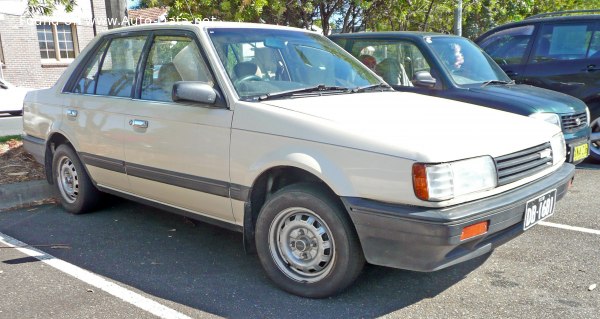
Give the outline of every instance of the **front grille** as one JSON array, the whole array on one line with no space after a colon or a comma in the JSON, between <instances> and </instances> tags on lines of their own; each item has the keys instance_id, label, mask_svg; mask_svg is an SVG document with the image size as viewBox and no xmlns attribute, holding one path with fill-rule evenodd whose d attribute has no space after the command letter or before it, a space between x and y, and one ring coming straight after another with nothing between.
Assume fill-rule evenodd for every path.
<instances>
[{"instance_id":1,"label":"front grille","mask_svg":"<svg viewBox=\"0 0 600 319\"><path fill-rule=\"evenodd\" d=\"M553 164L551 144L549 142L531 148L495 158L497 174L498 176L498 186L503 185L525 178L543 170ZM549 155L549 156L542 157L542 155Z\"/></svg>"},{"instance_id":2,"label":"front grille","mask_svg":"<svg viewBox=\"0 0 600 319\"><path fill-rule=\"evenodd\" d=\"M568 132L573 132L583 127L587 124L587 116L586 111L582 113L561 116L562 127L563 131Z\"/></svg>"}]
</instances>

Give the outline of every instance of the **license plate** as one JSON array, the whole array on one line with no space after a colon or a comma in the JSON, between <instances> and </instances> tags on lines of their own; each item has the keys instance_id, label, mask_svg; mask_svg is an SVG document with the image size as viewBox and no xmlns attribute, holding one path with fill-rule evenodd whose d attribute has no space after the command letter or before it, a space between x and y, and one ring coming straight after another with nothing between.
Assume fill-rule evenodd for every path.
<instances>
[{"instance_id":1,"label":"license plate","mask_svg":"<svg viewBox=\"0 0 600 319\"><path fill-rule=\"evenodd\" d=\"M589 154L589 145L586 143L574 147L573 150L573 161L578 161L586 158Z\"/></svg>"},{"instance_id":2,"label":"license plate","mask_svg":"<svg viewBox=\"0 0 600 319\"><path fill-rule=\"evenodd\" d=\"M534 199L530 200L526 203L526 207L524 219L523 229L526 230L536 224L540 221L552 215L555 207L557 190L555 189Z\"/></svg>"}]
</instances>

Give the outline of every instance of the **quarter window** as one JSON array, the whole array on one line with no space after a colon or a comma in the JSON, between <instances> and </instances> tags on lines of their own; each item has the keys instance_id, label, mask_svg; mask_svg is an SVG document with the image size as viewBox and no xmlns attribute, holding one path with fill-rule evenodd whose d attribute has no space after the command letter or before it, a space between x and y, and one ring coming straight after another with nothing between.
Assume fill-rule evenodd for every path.
<instances>
[{"instance_id":1,"label":"quarter window","mask_svg":"<svg viewBox=\"0 0 600 319\"><path fill-rule=\"evenodd\" d=\"M196 44L191 38L182 36L157 36L154 40L145 66L142 86L141 99L160 101L172 101L172 89L175 82L182 81L197 81L206 83L212 86L213 82L212 78Z\"/></svg>"},{"instance_id":2,"label":"quarter window","mask_svg":"<svg viewBox=\"0 0 600 319\"><path fill-rule=\"evenodd\" d=\"M592 36L593 31L592 26L586 23L578 24L544 25L537 40L535 53L532 62L535 63L541 63L549 61L582 59L586 57Z\"/></svg>"},{"instance_id":3,"label":"quarter window","mask_svg":"<svg viewBox=\"0 0 600 319\"><path fill-rule=\"evenodd\" d=\"M74 93L94 94L95 92L98 74L99 67L102 57L105 53L108 41L105 41L98 49L94 54L87 66L85 68L81 76L78 80L73 90Z\"/></svg>"},{"instance_id":4,"label":"quarter window","mask_svg":"<svg viewBox=\"0 0 600 319\"><path fill-rule=\"evenodd\" d=\"M499 31L487 37L478 44L500 65L517 64L521 64L532 36L534 29L534 25L528 25Z\"/></svg>"},{"instance_id":5,"label":"quarter window","mask_svg":"<svg viewBox=\"0 0 600 319\"><path fill-rule=\"evenodd\" d=\"M41 58L45 60L59 60L57 61L74 59L76 55L76 44L74 40L74 30L73 25L59 24L42 24L37 26L37 34Z\"/></svg>"},{"instance_id":6,"label":"quarter window","mask_svg":"<svg viewBox=\"0 0 600 319\"><path fill-rule=\"evenodd\" d=\"M96 85L96 94L101 95L117 96L122 97L127 97L131 96L135 75L135 71L147 36L131 37L119 38L112 40L103 58Z\"/></svg>"}]
</instances>

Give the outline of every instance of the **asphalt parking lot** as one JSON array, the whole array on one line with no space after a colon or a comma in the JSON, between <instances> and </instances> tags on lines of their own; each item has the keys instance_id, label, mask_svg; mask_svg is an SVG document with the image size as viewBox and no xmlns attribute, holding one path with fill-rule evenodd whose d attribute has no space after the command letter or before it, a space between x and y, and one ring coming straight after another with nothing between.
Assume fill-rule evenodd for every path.
<instances>
[{"instance_id":1,"label":"asphalt parking lot","mask_svg":"<svg viewBox=\"0 0 600 319\"><path fill-rule=\"evenodd\" d=\"M93 214L74 216L53 205L0 213L0 318L156 318L207 318L215 316L238 318L374 318L598 318L600 311L600 288L589 290L592 284L600 285L600 186L600 166L586 164L578 169L574 186L566 198L558 203L554 216L488 255L438 272L422 273L370 266L349 290L333 298L318 300L304 299L287 294L274 287L263 274L256 256L244 254L239 234L123 200L115 200L106 208ZM24 244L33 245L48 255L25 248L18 249L5 247Z\"/></svg>"}]
</instances>

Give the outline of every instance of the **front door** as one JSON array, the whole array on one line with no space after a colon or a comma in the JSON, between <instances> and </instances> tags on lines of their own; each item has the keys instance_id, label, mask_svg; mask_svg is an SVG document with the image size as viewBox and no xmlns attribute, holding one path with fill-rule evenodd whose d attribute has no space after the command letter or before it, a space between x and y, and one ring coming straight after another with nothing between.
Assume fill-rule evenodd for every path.
<instances>
[{"instance_id":1,"label":"front door","mask_svg":"<svg viewBox=\"0 0 600 319\"><path fill-rule=\"evenodd\" d=\"M125 123L127 134L124 145L126 166L133 195L174 207L229 222L234 221L229 196L229 153L230 131L233 112L226 108L219 108L193 103L181 103L172 101L172 88L174 83L180 81L199 81L215 86L214 79L209 70L193 34L184 32L154 33L151 45L147 46L149 51L142 59L138 81L136 96L125 114Z\"/></svg>"}]
</instances>

